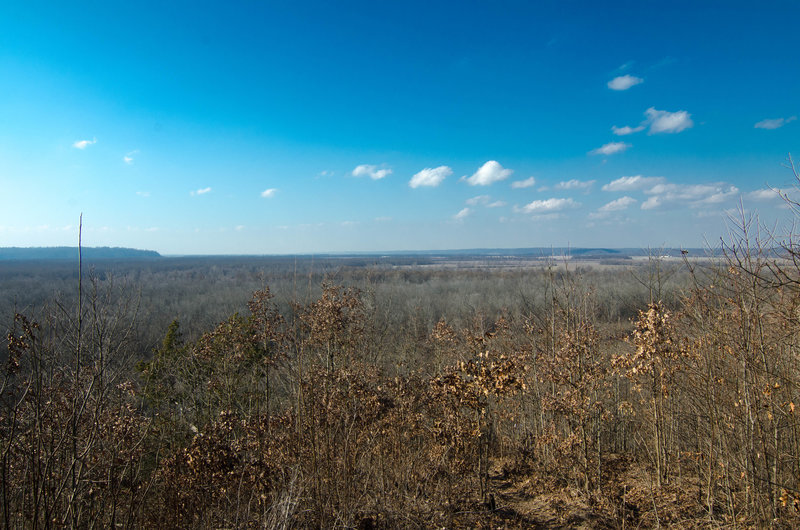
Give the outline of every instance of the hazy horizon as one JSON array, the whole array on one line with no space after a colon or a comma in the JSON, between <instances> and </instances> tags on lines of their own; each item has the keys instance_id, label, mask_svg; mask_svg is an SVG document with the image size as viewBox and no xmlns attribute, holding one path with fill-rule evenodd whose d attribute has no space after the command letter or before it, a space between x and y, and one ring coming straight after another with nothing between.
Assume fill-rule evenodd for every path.
<instances>
[{"instance_id":1,"label":"hazy horizon","mask_svg":"<svg viewBox=\"0 0 800 530\"><path fill-rule=\"evenodd\" d=\"M671 255L680 257L687 252L694 257L702 257L701 253L708 255L718 253L721 247L676 247L654 246L624 247L588 247L566 246L495 248L487 247L465 248L413 249L347 251L278 253L202 254L188 254L162 253L150 249L112 246L90 247L83 246L83 259L120 260L132 260L160 258L293 258L332 258L383 257L458 258L462 257L473 258L533 258L568 257L579 259L586 257L593 259L623 257L621 258ZM45 246L43 247L0 247L0 262L26 260L72 260L74 256L63 254L67 251L74 252L76 258L78 246ZM156 252L155 256L146 254Z\"/></svg>"}]
</instances>

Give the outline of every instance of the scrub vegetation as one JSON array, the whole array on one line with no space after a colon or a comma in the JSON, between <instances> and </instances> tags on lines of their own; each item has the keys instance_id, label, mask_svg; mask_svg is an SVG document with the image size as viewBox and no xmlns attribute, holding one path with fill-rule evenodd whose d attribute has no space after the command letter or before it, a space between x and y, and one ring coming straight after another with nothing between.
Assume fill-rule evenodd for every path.
<instances>
[{"instance_id":1,"label":"scrub vegetation","mask_svg":"<svg viewBox=\"0 0 800 530\"><path fill-rule=\"evenodd\" d=\"M504 527L796 527L800 522L800 368L798 361L800 278L797 245L792 237L777 240L744 215L714 258L665 260L656 255L629 265L579 264L567 259L514 268L427 267L422 264L295 260L186 260L172 265L118 263L80 275L73 269L4 272L5 291L18 302L9 323L0 393L0 517L5 527L289 528Z\"/></svg>"}]
</instances>

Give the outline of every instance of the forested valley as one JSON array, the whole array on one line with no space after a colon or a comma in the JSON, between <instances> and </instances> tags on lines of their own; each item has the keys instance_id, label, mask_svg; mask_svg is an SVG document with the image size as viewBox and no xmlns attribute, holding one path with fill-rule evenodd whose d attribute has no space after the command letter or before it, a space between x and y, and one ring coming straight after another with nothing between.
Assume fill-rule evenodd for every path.
<instances>
[{"instance_id":1,"label":"forested valley","mask_svg":"<svg viewBox=\"0 0 800 530\"><path fill-rule=\"evenodd\" d=\"M486 266L439 266L424 259L205 258L87 263L2 264L2 316L7 330L0 387L0 519L5 527L241 528L628 527L794 527L800 524L800 377L798 359L800 284L797 247L791 238L777 241L746 217L713 254L665 258L656 250L648 258L613 262L553 258Z\"/></svg>"}]
</instances>

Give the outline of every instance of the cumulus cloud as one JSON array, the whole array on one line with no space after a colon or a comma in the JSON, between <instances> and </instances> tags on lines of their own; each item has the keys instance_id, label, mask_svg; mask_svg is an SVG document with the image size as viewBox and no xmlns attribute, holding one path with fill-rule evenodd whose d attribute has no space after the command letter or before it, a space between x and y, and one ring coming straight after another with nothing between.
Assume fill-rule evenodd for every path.
<instances>
[{"instance_id":1,"label":"cumulus cloud","mask_svg":"<svg viewBox=\"0 0 800 530\"><path fill-rule=\"evenodd\" d=\"M589 152L590 155L610 155L618 153L623 152L631 146L631 144L623 142L611 142Z\"/></svg>"},{"instance_id":2,"label":"cumulus cloud","mask_svg":"<svg viewBox=\"0 0 800 530\"><path fill-rule=\"evenodd\" d=\"M738 196L741 191L735 186L731 186L726 189L720 189L714 192L714 193L696 201L692 206L698 206L721 203Z\"/></svg>"},{"instance_id":3,"label":"cumulus cloud","mask_svg":"<svg viewBox=\"0 0 800 530\"><path fill-rule=\"evenodd\" d=\"M779 128L797 119L797 116L792 116L788 118L766 119L762 120L758 122L754 125L755 128L764 129L770 130Z\"/></svg>"},{"instance_id":4,"label":"cumulus cloud","mask_svg":"<svg viewBox=\"0 0 800 530\"><path fill-rule=\"evenodd\" d=\"M367 176L374 180L379 180L384 178L392 173L392 170L387 168L379 168L375 165L363 164L358 166L352 171L352 175L356 177Z\"/></svg>"},{"instance_id":5,"label":"cumulus cloud","mask_svg":"<svg viewBox=\"0 0 800 530\"><path fill-rule=\"evenodd\" d=\"M623 91L628 89L645 81L641 78L626 74L626 75L616 77L607 83L608 88L618 91Z\"/></svg>"},{"instance_id":6,"label":"cumulus cloud","mask_svg":"<svg viewBox=\"0 0 800 530\"><path fill-rule=\"evenodd\" d=\"M202 195L211 192L212 188L210 187L205 187L207 188L202 188L194 191L190 191L190 195L194 196L195 195Z\"/></svg>"},{"instance_id":7,"label":"cumulus cloud","mask_svg":"<svg viewBox=\"0 0 800 530\"><path fill-rule=\"evenodd\" d=\"M415 174L408 183L411 188L423 187L435 187L441 184L442 181L453 173L452 169L447 166L440 166L435 168L426 168Z\"/></svg>"},{"instance_id":8,"label":"cumulus cloud","mask_svg":"<svg viewBox=\"0 0 800 530\"><path fill-rule=\"evenodd\" d=\"M494 208L506 206L507 203L503 201L499 200L491 203L487 204L487 208Z\"/></svg>"},{"instance_id":9,"label":"cumulus cloud","mask_svg":"<svg viewBox=\"0 0 800 530\"><path fill-rule=\"evenodd\" d=\"M637 190L651 187L661 183L664 181L663 177L644 177L640 175L634 176L623 176L601 187L603 191L609 191L613 192Z\"/></svg>"},{"instance_id":10,"label":"cumulus cloud","mask_svg":"<svg viewBox=\"0 0 800 530\"><path fill-rule=\"evenodd\" d=\"M94 144L97 142L96 138L91 139L93 140L83 140L77 141L72 144L72 147L83 150L84 149L89 146Z\"/></svg>"},{"instance_id":11,"label":"cumulus cloud","mask_svg":"<svg viewBox=\"0 0 800 530\"><path fill-rule=\"evenodd\" d=\"M535 200L522 207L521 211L525 213L537 214L552 213L580 206L580 203L577 202L570 198L551 198L544 200Z\"/></svg>"},{"instance_id":12,"label":"cumulus cloud","mask_svg":"<svg viewBox=\"0 0 800 530\"><path fill-rule=\"evenodd\" d=\"M767 188L753 191L747 194L746 197L751 200L761 201L779 199L783 197L783 190L777 189Z\"/></svg>"},{"instance_id":13,"label":"cumulus cloud","mask_svg":"<svg viewBox=\"0 0 800 530\"><path fill-rule=\"evenodd\" d=\"M722 183L704 184L695 184L691 185L668 183L660 183L644 191L650 196L640 207L645 210L653 209L670 204L684 205L694 208L723 203L738 196L740 191L736 186L726 185Z\"/></svg>"},{"instance_id":14,"label":"cumulus cloud","mask_svg":"<svg viewBox=\"0 0 800 530\"><path fill-rule=\"evenodd\" d=\"M691 118L691 116L687 111L681 110L674 112L663 111L650 107L645 112L645 119L637 127L626 126L620 127L616 126L612 126L612 131L615 135L622 136L628 135L643 131L649 127L648 134L673 133L678 133L686 129L693 127L694 123Z\"/></svg>"},{"instance_id":15,"label":"cumulus cloud","mask_svg":"<svg viewBox=\"0 0 800 530\"><path fill-rule=\"evenodd\" d=\"M678 133L686 129L693 127L694 124L689 113L683 110L672 112L657 110L651 106L645 113L650 124L649 129L649 134L670 133Z\"/></svg>"},{"instance_id":16,"label":"cumulus cloud","mask_svg":"<svg viewBox=\"0 0 800 530\"><path fill-rule=\"evenodd\" d=\"M557 189L567 190L574 189L580 189L587 190L592 187L596 180L582 181L575 179L571 179L571 180L559 182L555 187Z\"/></svg>"},{"instance_id":17,"label":"cumulus cloud","mask_svg":"<svg viewBox=\"0 0 800 530\"><path fill-rule=\"evenodd\" d=\"M274 197L278 190L275 188L270 188L261 192L260 195L263 198L270 198Z\"/></svg>"},{"instance_id":18,"label":"cumulus cloud","mask_svg":"<svg viewBox=\"0 0 800 530\"><path fill-rule=\"evenodd\" d=\"M532 187L535 185L536 181L534 177L530 177L526 179L519 181L515 181L511 183L511 188L516 189L520 189Z\"/></svg>"},{"instance_id":19,"label":"cumulus cloud","mask_svg":"<svg viewBox=\"0 0 800 530\"><path fill-rule=\"evenodd\" d=\"M470 177L463 176L461 180L466 180L467 183L473 186L477 185L484 186L490 185L496 182L504 180L510 176L513 172L512 170L503 168L497 161L491 160L482 165L475 174Z\"/></svg>"},{"instance_id":20,"label":"cumulus cloud","mask_svg":"<svg viewBox=\"0 0 800 530\"><path fill-rule=\"evenodd\" d=\"M633 197L625 196L618 199L612 201L599 208L598 211L603 212L610 212L622 210L627 209L631 205L637 202Z\"/></svg>"},{"instance_id":21,"label":"cumulus cloud","mask_svg":"<svg viewBox=\"0 0 800 530\"><path fill-rule=\"evenodd\" d=\"M472 210L468 207L465 207L452 217L456 220L462 220L471 214Z\"/></svg>"},{"instance_id":22,"label":"cumulus cloud","mask_svg":"<svg viewBox=\"0 0 800 530\"><path fill-rule=\"evenodd\" d=\"M622 136L632 134L641 131L645 129L645 125L640 125L636 127L625 126L623 127L612 126L612 131L615 135Z\"/></svg>"},{"instance_id":23,"label":"cumulus cloud","mask_svg":"<svg viewBox=\"0 0 800 530\"><path fill-rule=\"evenodd\" d=\"M661 196L652 196L647 199L641 206L641 210L646 210L655 209L661 206L663 202Z\"/></svg>"},{"instance_id":24,"label":"cumulus cloud","mask_svg":"<svg viewBox=\"0 0 800 530\"><path fill-rule=\"evenodd\" d=\"M606 217L613 212L624 210L638 201L631 197L625 196L612 201L599 208L595 213L592 214L588 217L596 219Z\"/></svg>"}]
</instances>

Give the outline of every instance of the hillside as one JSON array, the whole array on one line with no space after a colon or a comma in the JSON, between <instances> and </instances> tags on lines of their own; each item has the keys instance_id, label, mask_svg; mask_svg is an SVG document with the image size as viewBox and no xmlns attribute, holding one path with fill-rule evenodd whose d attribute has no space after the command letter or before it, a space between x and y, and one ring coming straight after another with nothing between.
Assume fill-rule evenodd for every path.
<instances>
[{"instance_id":1,"label":"hillside","mask_svg":"<svg viewBox=\"0 0 800 530\"><path fill-rule=\"evenodd\" d=\"M75 260L78 256L78 247L0 247L0 261L19 260ZM87 259L150 259L162 257L157 251L117 247L83 247L82 252L83 257Z\"/></svg>"}]
</instances>

